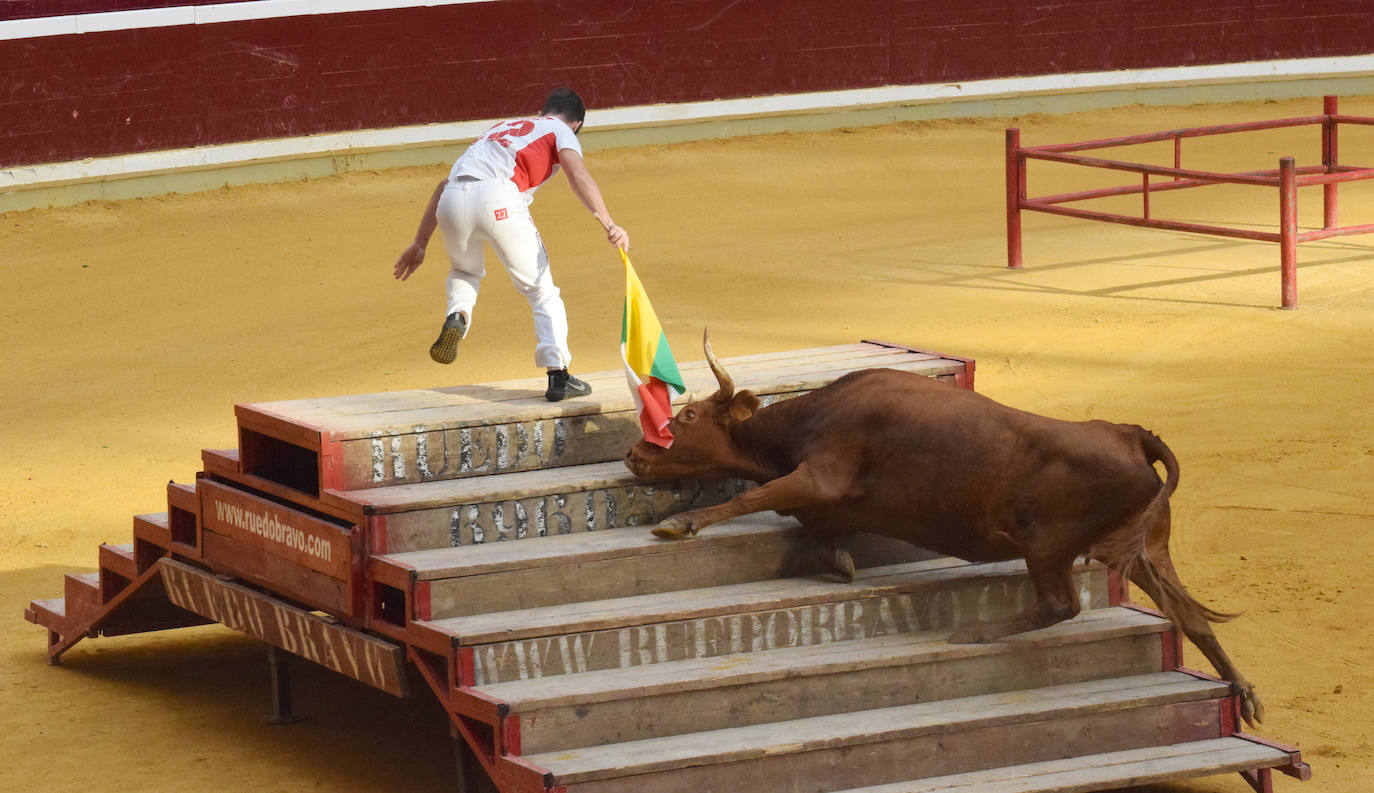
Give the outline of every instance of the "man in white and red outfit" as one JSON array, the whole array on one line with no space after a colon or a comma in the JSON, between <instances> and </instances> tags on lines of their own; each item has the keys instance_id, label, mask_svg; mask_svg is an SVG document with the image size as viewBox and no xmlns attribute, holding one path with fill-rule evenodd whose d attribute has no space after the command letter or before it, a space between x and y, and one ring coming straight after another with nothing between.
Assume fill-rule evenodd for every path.
<instances>
[{"instance_id":1,"label":"man in white and red outfit","mask_svg":"<svg viewBox=\"0 0 1374 793\"><path fill-rule=\"evenodd\" d=\"M548 401L590 394L590 386L567 372L570 357L566 310L550 273L548 257L528 209L535 190L562 167L576 196L603 222L610 244L628 250L628 233L612 221L598 187L585 166L576 134L583 124L586 109L579 95L564 87L551 92L538 117L501 122L480 136L454 164L448 177L437 186L426 209L415 238L395 263L394 276L403 281L421 265L428 242L437 226L442 232L452 268L447 282L448 303L445 322L429 353L438 363L452 363L458 343L468 330L484 271L484 243L492 246L517 288L530 303L537 342L534 361L548 370Z\"/></svg>"}]
</instances>

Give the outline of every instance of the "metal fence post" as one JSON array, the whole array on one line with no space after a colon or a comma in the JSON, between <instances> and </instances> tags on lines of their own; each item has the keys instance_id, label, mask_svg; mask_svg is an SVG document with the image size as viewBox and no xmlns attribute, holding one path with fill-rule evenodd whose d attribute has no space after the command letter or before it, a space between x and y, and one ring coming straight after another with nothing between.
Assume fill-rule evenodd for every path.
<instances>
[{"instance_id":1,"label":"metal fence post","mask_svg":"<svg viewBox=\"0 0 1374 793\"><path fill-rule=\"evenodd\" d=\"M1022 269L1022 246L1020 202L1024 195L1025 186L1024 162L1019 155L1019 128L1007 128L1006 133L1006 169L1007 237L1008 269Z\"/></svg>"},{"instance_id":2,"label":"metal fence post","mask_svg":"<svg viewBox=\"0 0 1374 793\"><path fill-rule=\"evenodd\" d=\"M1323 112L1326 116L1323 126L1322 151L1323 163L1327 174L1333 173L1338 164L1338 123L1334 118L1338 112L1337 96L1324 96ZM1338 183L1332 182L1323 186L1324 229L1330 229L1338 227Z\"/></svg>"},{"instance_id":3,"label":"metal fence post","mask_svg":"<svg viewBox=\"0 0 1374 793\"><path fill-rule=\"evenodd\" d=\"M1280 212L1281 282L1282 309L1296 309L1298 304L1296 278L1297 219L1296 205L1297 201L1296 174L1295 161L1293 157L1283 157L1280 161L1280 194L1279 198Z\"/></svg>"}]
</instances>

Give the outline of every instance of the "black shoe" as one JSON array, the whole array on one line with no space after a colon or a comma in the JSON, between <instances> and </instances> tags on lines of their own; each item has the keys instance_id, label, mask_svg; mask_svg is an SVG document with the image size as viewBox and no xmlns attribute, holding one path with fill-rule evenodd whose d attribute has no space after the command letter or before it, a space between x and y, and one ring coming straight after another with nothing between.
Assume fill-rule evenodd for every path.
<instances>
[{"instance_id":1,"label":"black shoe","mask_svg":"<svg viewBox=\"0 0 1374 793\"><path fill-rule=\"evenodd\" d=\"M448 315L438 337L430 349L430 357L435 361L442 364L452 363L456 357L458 344L465 332L467 325L465 317L459 311Z\"/></svg>"},{"instance_id":2,"label":"black shoe","mask_svg":"<svg viewBox=\"0 0 1374 793\"><path fill-rule=\"evenodd\" d=\"M553 402L560 401L566 398L591 395L592 390L590 385L570 374L566 368L548 372L548 388L545 394L547 400Z\"/></svg>"}]
</instances>

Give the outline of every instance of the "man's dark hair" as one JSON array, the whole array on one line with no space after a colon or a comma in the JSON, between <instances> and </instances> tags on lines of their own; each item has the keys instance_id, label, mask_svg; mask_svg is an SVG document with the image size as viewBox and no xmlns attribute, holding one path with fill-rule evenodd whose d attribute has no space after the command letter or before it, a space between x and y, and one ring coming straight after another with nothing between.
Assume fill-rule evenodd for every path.
<instances>
[{"instance_id":1,"label":"man's dark hair","mask_svg":"<svg viewBox=\"0 0 1374 793\"><path fill-rule=\"evenodd\" d=\"M553 90L545 101L540 113L542 115L558 115L570 124L576 122L585 121L585 106L581 97L571 89L566 87L561 87Z\"/></svg>"}]
</instances>

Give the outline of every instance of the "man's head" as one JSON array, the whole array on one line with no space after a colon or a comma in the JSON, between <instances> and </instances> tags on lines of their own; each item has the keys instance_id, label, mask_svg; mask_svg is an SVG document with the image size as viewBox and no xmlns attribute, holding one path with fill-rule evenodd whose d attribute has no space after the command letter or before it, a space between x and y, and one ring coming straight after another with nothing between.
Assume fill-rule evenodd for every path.
<instances>
[{"instance_id":1,"label":"man's head","mask_svg":"<svg viewBox=\"0 0 1374 793\"><path fill-rule=\"evenodd\" d=\"M579 95L571 89L566 87L561 87L553 90L545 101L540 114L546 116L556 116L564 120L575 132L580 130L585 118L585 104Z\"/></svg>"}]
</instances>

